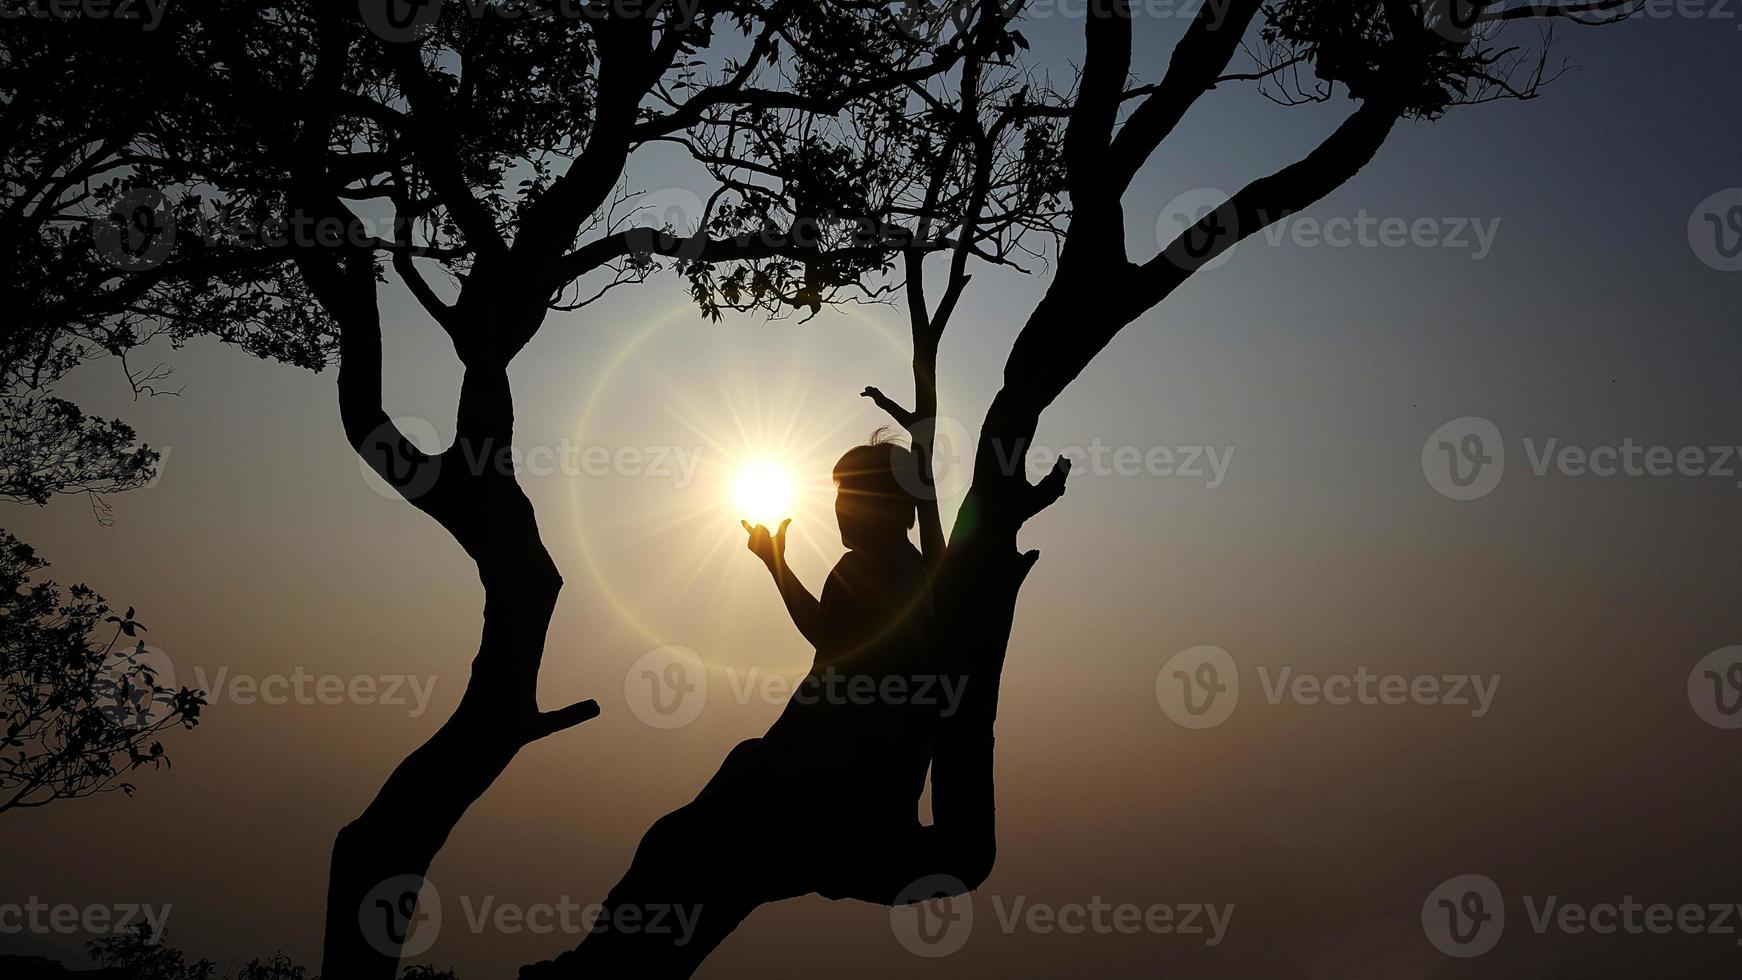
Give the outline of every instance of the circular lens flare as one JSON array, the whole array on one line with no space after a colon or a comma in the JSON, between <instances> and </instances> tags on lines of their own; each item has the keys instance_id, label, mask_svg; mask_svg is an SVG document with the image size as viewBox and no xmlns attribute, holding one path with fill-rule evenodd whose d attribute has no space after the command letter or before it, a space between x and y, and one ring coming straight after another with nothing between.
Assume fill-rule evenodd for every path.
<instances>
[{"instance_id":1,"label":"circular lens flare","mask_svg":"<svg viewBox=\"0 0 1742 980\"><path fill-rule=\"evenodd\" d=\"M781 520L790 516L795 494L793 481L789 473L780 465L766 461L756 461L745 464L733 479L731 490L733 501L744 517L754 524L764 524L773 527Z\"/></svg>"}]
</instances>

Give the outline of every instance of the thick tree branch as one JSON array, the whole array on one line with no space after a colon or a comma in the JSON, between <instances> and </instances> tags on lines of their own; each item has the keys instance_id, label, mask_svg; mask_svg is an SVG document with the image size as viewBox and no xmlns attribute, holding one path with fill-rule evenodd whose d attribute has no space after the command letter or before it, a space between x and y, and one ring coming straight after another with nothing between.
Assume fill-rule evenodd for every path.
<instances>
[{"instance_id":1,"label":"thick tree branch","mask_svg":"<svg viewBox=\"0 0 1742 980\"><path fill-rule=\"evenodd\" d=\"M1132 18L1130 0L1108 0L1088 5L1085 29L1085 57L1077 98L1070 115L1064 139L1064 159L1073 212L1072 256L1061 256L1061 261L1078 257L1091 262L1110 257L1122 261L1125 254L1120 189L1106 179L1105 166L1130 69L1132 45Z\"/></svg>"},{"instance_id":2,"label":"thick tree branch","mask_svg":"<svg viewBox=\"0 0 1742 980\"><path fill-rule=\"evenodd\" d=\"M1204 4L1174 52L1168 71L1152 93L1139 104L1114 140L1105 178L1122 193L1141 167L1172 132L1199 98L1218 83L1261 7L1263 0L1226 0Z\"/></svg>"},{"instance_id":3,"label":"thick tree branch","mask_svg":"<svg viewBox=\"0 0 1742 980\"><path fill-rule=\"evenodd\" d=\"M588 699L554 711L542 712L538 714L526 737L528 743L539 740L571 729L599 716L601 708L596 700Z\"/></svg>"},{"instance_id":4,"label":"thick tree branch","mask_svg":"<svg viewBox=\"0 0 1742 980\"><path fill-rule=\"evenodd\" d=\"M444 122L448 109L446 97L424 64L419 45L395 46L395 74L411 108L408 116L400 117L409 133L411 145L436 196L447 209L469 242L481 255L499 257L507 252L507 245L489 210L472 192L466 181L460 160L453 148L452 137ZM371 100L352 97L343 101L344 106L378 117L381 108Z\"/></svg>"},{"instance_id":5,"label":"thick tree branch","mask_svg":"<svg viewBox=\"0 0 1742 980\"><path fill-rule=\"evenodd\" d=\"M1358 174L1373 159L1400 118L1400 107L1382 99L1368 100L1329 137L1303 159L1254 182L1235 194L1228 203L1187 230L1141 268L1135 299L1144 310L1166 298L1179 284L1242 240L1313 205Z\"/></svg>"},{"instance_id":6,"label":"thick tree branch","mask_svg":"<svg viewBox=\"0 0 1742 980\"><path fill-rule=\"evenodd\" d=\"M547 299L574 278L564 275L563 259L586 219L604 203L624 171L632 143L631 130L651 72L656 76L670 65L654 66L646 26L611 19L598 26L599 65L594 115L585 148L563 174L525 211L513 251L513 265L530 272L529 284L534 285L533 318L518 324L502 339L502 349L510 355L530 340L544 314Z\"/></svg>"}]
</instances>

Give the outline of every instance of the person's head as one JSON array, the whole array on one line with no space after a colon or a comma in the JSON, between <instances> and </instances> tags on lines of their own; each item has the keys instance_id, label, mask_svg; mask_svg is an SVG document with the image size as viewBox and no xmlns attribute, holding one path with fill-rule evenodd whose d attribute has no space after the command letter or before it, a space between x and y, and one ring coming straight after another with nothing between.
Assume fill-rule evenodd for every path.
<instances>
[{"instance_id":1,"label":"person's head","mask_svg":"<svg viewBox=\"0 0 1742 980\"><path fill-rule=\"evenodd\" d=\"M882 429L867 444L850 449L834 467L833 478L837 491L835 509L844 545L853 550L895 537L905 537L917 520L917 501L910 488L917 486L918 473L916 457L909 449L891 440Z\"/></svg>"}]
</instances>

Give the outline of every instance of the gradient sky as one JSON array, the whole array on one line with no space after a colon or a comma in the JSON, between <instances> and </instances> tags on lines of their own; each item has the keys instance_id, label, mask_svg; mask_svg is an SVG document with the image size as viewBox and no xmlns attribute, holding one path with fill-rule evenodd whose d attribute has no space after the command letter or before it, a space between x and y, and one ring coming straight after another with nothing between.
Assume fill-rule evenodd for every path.
<instances>
[{"instance_id":1,"label":"gradient sky","mask_svg":"<svg viewBox=\"0 0 1742 980\"><path fill-rule=\"evenodd\" d=\"M839 977L1668 975L1713 976L1742 959L1733 936L1535 936L1521 900L1737 903L1738 733L1705 725L1684 690L1696 660L1741 639L1742 477L1600 478L1532 475L1523 444L1742 445L1740 274L1713 271L1689 245L1689 217L1709 194L1742 186L1742 6L1706 19L1662 18L1567 34L1560 48L1577 67L1536 102L1462 109L1439 123L1403 125L1371 168L1310 215L1499 220L1493 249L1277 247L1257 238L1126 330L1043 420L1044 446L1232 447L1227 480L1085 474L1023 537L1046 556L1027 584L1011 647L999 728L1000 860L961 952L933 961L903 951L883 909L808 899L761 910L707 963L701 977ZM113 364L86 371L70 390L91 410L124 415L169 455L158 486L117 499L115 526L99 527L78 499L5 517L68 580L84 580L138 613L185 683L204 673L434 677L428 712L387 705L240 705L219 694L198 732L169 739L175 768L140 779L142 792L6 816L0 901L172 904L171 941L220 962L281 949L315 963L330 836L455 705L478 634L481 589L457 545L412 508L373 492L340 435L331 381L204 344L171 353L182 395L130 403ZM567 579L542 673L546 706L597 696L603 717L527 750L464 821L431 870L449 921L427 960L481 979L571 946L579 938L467 931L459 899L586 904L603 897L651 820L690 799L733 743L762 733L779 708L716 683L700 719L672 732L648 727L625 704L625 672L663 643L692 647L719 677L801 672L810 655L742 541L720 484L737 455L767 453L787 430L817 442L803 478L817 487L831 458L884 422L855 395L867 383L909 397L903 317L869 306L809 321L703 323L672 276L552 320L515 368L522 446L702 447L698 480L622 475L528 477L546 539ZM1236 87L1208 96L1126 199L1132 252L1146 258L1176 194L1237 185L1298 157L1347 105L1287 110ZM944 413L972 428L996 388L1004 354L1045 280L982 270L942 347ZM1266 704L1257 668L1502 677L1493 709ZM1233 903L1226 940L1003 931L997 913L1020 896L1029 903ZM459 370L440 331L395 292L388 304L388 409L450 436ZM1488 874L1507 894L1508 932L1496 951L1472 962L1444 958L1422 936L1422 900L1444 879ZM1180 728L1157 705L1156 674L1174 653L1209 643L1232 653L1248 686L1231 720L1207 732ZM1452 502L1423 477L1422 445L1444 422L1474 414L1496 423L1509 455L1504 482L1485 500ZM794 564L814 587L841 551L813 488L801 509ZM1080 52L1080 21L1056 14L1033 24L1034 56L1063 78ZM1157 78L1181 21L1140 23L1140 77ZM634 182L679 203L704 188L655 158ZM71 951L82 937L0 936L0 951ZM697 841L697 846L781 847L770 841Z\"/></svg>"}]
</instances>

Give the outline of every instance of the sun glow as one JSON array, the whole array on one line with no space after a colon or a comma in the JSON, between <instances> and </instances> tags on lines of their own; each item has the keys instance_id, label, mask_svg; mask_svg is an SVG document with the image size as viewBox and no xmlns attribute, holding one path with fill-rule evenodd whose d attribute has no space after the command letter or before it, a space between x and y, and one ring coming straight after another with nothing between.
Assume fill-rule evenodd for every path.
<instances>
[{"instance_id":1,"label":"sun glow","mask_svg":"<svg viewBox=\"0 0 1742 980\"><path fill-rule=\"evenodd\" d=\"M733 503L742 513L743 518L754 524L766 524L772 529L782 520L790 516L795 497L794 482L787 470L777 463L765 460L747 462L736 472L731 485L731 496Z\"/></svg>"},{"instance_id":2,"label":"sun glow","mask_svg":"<svg viewBox=\"0 0 1742 980\"><path fill-rule=\"evenodd\" d=\"M786 555L810 580L819 585L843 548L835 521L832 469L842 453L889 420L858 393L864 378L899 377L910 369L905 332L850 313L857 331L824 337L806 332L747 339L733 332L692 331L693 310L686 308L651 322L607 360L591 386L571 437L578 445L644 446L637 469L606 478L567 480L580 549L597 593L652 646L671 642L678 623L691 630L720 630L724 647L737 643L739 619L768 600L766 569L747 552L743 520L776 530L790 517ZM826 376L819 366L845 360L854 367L843 377Z\"/></svg>"}]
</instances>

